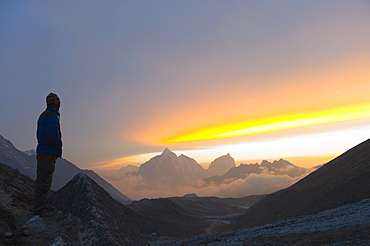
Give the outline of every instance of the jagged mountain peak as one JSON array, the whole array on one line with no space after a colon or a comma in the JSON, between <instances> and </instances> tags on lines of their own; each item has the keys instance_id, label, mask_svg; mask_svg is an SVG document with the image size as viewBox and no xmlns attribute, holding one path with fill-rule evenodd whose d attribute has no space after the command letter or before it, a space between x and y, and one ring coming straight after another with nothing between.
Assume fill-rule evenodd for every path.
<instances>
[{"instance_id":1,"label":"jagged mountain peak","mask_svg":"<svg viewBox=\"0 0 370 246\"><path fill-rule=\"evenodd\" d=\"M281 158L282 159L276 160L275 160L272 162L266 161L268 160L263 160L260 165L263 167L274 168L282 168L288 166L294 166L293 164L288 161Z\"/></svg>"},{"instance_id":2,"label":"jagged mountain peak","mask_svg":"<svg viewBox=\"0 0 370 246\"><path fill-rule=\"evenodd\" d=\"M236 167L235 161L234 158L233 159L229 153L227 155L221 156L215 159L209 166L207 171L209 176L214 176L216 175L221 176L223 175L232 168Z\"/></svg>"},{"instance_id":3,"label":"jagged mountain peak","mask_svg":"<svg viewBox=\"0 0 370 246\"><path fill-rule=\"evenodd\" d=\"M272 163L266 160L263 160L260 165L263 166L270 166Z\"/></svg>"},{"instance_id":4,"label":"jagged mountain peak","mask_svg":"<svg viewBox=\"0 0 370 246\"><path fill-rule=\"evenodd\" d=\"M152 158L148 161L141 165L137 173L139 175L143 177L144 181L153 185L159 183L171 186L171 187L185 185L192 185L198 180L204 178L205 174L205 170L193 159L184 155L178 156L167 148L166 148L161 155L158 155Z\"/></svg>"},{"instance_id":5,"label":"jagged mountain peak","mask_svg":"<svg viewBox=\"0 0 370 246\"><path fill-rule=\"evenodd\" d=\"M167 148L165 148L161 155L162 156L166 157L167 156L170 154L175 154Z\"/></svg>"},{"instance_id":6,"label":"jagged mountain peak","mask_svg":"<svg viewBox=\"0 0 370 246\"><path fill-rule=\"evenodd\" d=\"M72 179L70 182L72 183L79 184L84 186L87 185L91 186L91 183L92 179L85 174L81 172L78 172Z\"/></svg>"},{"instance_id":7,"label":"jagged mountain peak","mask_svg":"<svg viewBox=\"0 0 370 246\"><path fill-rule=\"evenodd\" d=\"M294 165L288 161L281 158L282 159L276 160L275 160L271 163L274 165L280 165L278 164L283 165Z\"/></svg>"}]
</instances>

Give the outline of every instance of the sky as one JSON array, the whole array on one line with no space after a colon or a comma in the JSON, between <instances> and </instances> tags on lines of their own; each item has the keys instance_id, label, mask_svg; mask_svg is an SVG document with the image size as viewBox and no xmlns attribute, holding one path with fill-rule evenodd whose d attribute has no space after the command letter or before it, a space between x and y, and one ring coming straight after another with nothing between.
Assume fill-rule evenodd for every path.
<instances>
[{"instance_id":1,"label":"sky","mask_svg":"<svg viewBox=\"0 0 370 246\"><path fill-rule=\"evenodd\" d=\"M237 163L285 158L298 166L310 167L324 163L370 137L370 2L362 0L346 1L336 0L298 1L294 0L272 1L169 1L83 1L79 0L51 1L35 1L1 0L0 5L0 116L0 134L11 141L20 150L36 149L36 119L45 108L45 96L51 92L57 93L61 99L61 122L63 138L63 157L82 168L97 169L116 168L130 164L139 165L168 148L178 154L185 154L207 167L217 157L230 153Z\"/></svg>"}]
</instances>

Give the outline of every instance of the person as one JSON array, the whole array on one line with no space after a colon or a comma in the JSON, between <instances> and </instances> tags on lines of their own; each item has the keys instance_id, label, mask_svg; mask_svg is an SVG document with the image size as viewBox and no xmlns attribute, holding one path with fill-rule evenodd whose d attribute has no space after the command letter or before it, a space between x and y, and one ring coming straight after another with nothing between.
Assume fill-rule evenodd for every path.
<instances>
[{"instance_id":1,"label":"person","mask_svg":"<svg viewBox=\"0 0 370 246\"><path fill-rule=\"evenodd\" d=\"M61 102L58 96L54 93L50 93L46 98L47 109L39 116L37 123L37 139L38 143L36 151L37 153L37 176L35 185L34 202L34 215L45 216L45 217L53 215L54 211L47 205L47 194L50 189L52 181L52 177L55 170L55 166L56 160L62 156L62 137L60 127L60 121L59 119L60 115L59 111Z\"/></svg>"}]
</instances>

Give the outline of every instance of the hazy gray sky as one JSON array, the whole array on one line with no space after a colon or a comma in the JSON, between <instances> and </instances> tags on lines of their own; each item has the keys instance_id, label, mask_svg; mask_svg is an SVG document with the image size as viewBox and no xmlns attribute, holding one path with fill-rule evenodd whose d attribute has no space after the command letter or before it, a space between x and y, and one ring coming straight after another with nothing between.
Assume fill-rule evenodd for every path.
<instances>
[{"instance_id":1,"label":"hazy gray sky","mask_svg":"<svg viewBox=\"0 0 370 246\"><path fill-rule=\"evenodd\" d=\"M45 97L50 92L58 93L62 101L61 118L64 146L64 157L82 167L88 167L121 158L160 151L167 147L180 150L224 144L221 140L206 143L166 144L165 140L206 128L264 117L294 112L302 112L369 103L370 17L370 3L366 1L132 1L31 1L3 0L0 4L0 99L1 109L0 134L12 141L21 151L36 147L35 131L37 118L45 108ZM361 126L369 124L367 110L362 108L363 115L348 120L361 120ZM218 156L225 154L222 150L209 158L209 162ZM232 143L245 143L245 139L237 140L233 139ZM278 137L285 137L282 131Z\"/></svg>"}]
</instances>

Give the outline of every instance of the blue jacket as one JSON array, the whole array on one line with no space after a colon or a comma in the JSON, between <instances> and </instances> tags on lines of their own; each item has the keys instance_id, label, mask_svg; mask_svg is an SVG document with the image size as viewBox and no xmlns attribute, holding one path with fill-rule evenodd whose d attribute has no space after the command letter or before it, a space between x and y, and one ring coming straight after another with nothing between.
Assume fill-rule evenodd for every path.
<instances>
[{"instance_id":1,"label":"blue jacket","mask_svg":"<svg viewBox=\"0 0 370 246\"><path fill-rule=\"evenodd\" d=\"M59 116L59 112L53 108L48 107L40 116L37 123L37 136L38 144L36 152L43 155L54 157L61 157L62 153L62 137L60 129Z\"/></svg>"}]
</instances>

